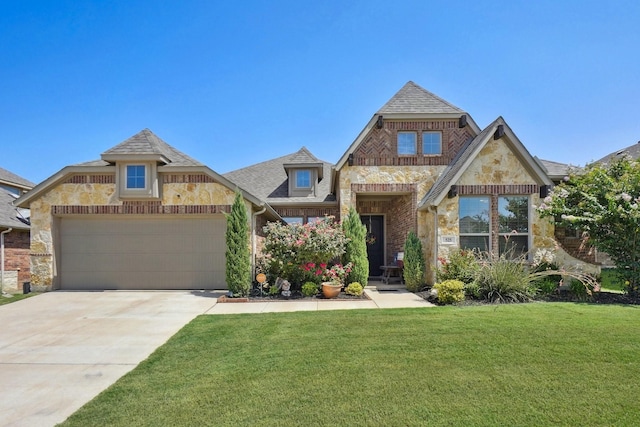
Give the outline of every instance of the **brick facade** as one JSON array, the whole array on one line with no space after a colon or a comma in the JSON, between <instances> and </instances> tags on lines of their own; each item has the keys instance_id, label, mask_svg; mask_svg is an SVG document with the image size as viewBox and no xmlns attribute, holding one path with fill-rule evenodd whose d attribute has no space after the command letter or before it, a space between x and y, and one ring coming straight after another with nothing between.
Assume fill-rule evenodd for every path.
<instances>
[{"instance_id":1,"label":"brick facade","mask_svg":"<svg viewBox=\"0 0 640 427\"><path fill-rule=\"evenodd\" d=\"M29 256L30 248L30 234L29 230L15 230L4 235L5 249L5 272L18 272L17 277L18 289L24 281L30 281L30 260Z\"/></svg>"},{"instance_id":2,"label":"brick facade","mask_svg":"<svg viewBox=\"0 0 640 427\"><path fill-rule=\"evenodd\" d=\"M354 153L353 164L357 166L429 166L448 165L464 145L472 136L468 128L458 128L458 120L448 120L444 121L385 121L382 129L373 129L367 137ZM438 156L424 156L422 148L422 131L442 131L442 154ZM417 131L417 155L398 155L397 140L398 131Z\"/></svg>"}]
</instances>

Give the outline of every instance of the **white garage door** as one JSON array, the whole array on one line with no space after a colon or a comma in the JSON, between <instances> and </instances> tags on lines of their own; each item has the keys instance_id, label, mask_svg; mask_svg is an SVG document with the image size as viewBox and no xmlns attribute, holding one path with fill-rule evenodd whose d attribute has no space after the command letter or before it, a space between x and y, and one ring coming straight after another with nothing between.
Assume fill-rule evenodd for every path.
<instances>
[{"instance_id":1,"label":"white garage door","mask_svg":"<svg viewBox=\"0 0 640 427\"><path fill-rule=\"evenodd\" d=\"M109 289L226 289L225 278L225 236L226 222L223 214L205 217L123 217L104 216L88 218L69 217L61 218L59 232L60 239L59 266L61 288L94 290Z\"/></svg>"}]
</instances>

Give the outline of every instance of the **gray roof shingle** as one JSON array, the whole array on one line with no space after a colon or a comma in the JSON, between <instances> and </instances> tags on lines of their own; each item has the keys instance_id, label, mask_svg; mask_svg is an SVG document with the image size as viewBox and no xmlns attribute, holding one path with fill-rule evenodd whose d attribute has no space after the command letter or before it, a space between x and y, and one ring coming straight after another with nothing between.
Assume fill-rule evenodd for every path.
<instances>
[{"instance_id":1,"label":"gray roof shingle","mask_svg":"<svg viewBox=\"0 0 640 427\"><path fill-rule=\"evenodd\" d=\"M632 145L622 149L616 151L611 153L596 161L595 163L602 163L606 164L615 159L620 158L625 155L632 157L634 159L640 159L640 140L638 142Z\"/></svg>"},{"instance_id":2,"label":"gray roof shingle","mask_svg":"<svg viewBox=\"0 0 640 427\"><path fill-rule=\"evenodd\" d=\"M226 178L271 204L277 204L335 202L335 195L331 194L330 180L332 164L318 159L309 152L306 148L302 147L299 151L283 156L223 174ZM297 164L311 164L316 163L321 164L324 178L317 184L315 196L301 197L288 197L288 176L284 165Z\"/></svg>"},{"instance_id":3,"label":"gray roof shingle","mask_svg":"<svg viewBox=\"0 0 640 427\"><path fill-rule=\"evenodd\" d=\"M103 158L110 155L159 155L163 156L169 160L168 166L204 166L203 164L181 152L168 144L148 129L145 129L140 132L106 151L102 154ZM90 164L95 162L87 162ZM99 165L98 163L93 165Z\"/></svg>"},{"instance_id":4,"label":"gray roof shingle","mask_svg":"<svg viewBox=\"0 0 640 427\"><path fill-rule=\"evenodd\" d=\"M380 115L399 113L413 113L436 114L462 114L464 111L455 106L411 81L409 81L376 113Z\"/></svg>"},{"instance_id":5,"label":"gray roof shingle","mask_svg":"<svg viewBox=\"0 0 640 427\"><path fill-rule=\"evenodd\" d=\"M12 184L16 184L18 186L22 188L33 188L36 184L13 173L5 169L0 167L0 182L4 182Z\"/></svg>"}]
</instances>

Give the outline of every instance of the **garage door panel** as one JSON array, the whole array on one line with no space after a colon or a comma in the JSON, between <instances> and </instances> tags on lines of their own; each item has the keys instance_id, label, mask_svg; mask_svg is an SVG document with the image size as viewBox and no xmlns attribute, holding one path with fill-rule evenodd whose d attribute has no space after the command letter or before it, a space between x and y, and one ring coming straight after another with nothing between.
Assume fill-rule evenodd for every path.
<instances>
[{"instance_id":1,"label":"garage door panel","mask_svg":"<svg viewBox=\"0 0 640 427\"><path fill-rule=\"evenodd\" d=\"M224 240L226 225L224 217L220 215L203 218L166 217L114 218L106 216L94 218L62 218L60 224L60 281L62 289L225 289L225 244Z\"/></svg>"}]
</instances>

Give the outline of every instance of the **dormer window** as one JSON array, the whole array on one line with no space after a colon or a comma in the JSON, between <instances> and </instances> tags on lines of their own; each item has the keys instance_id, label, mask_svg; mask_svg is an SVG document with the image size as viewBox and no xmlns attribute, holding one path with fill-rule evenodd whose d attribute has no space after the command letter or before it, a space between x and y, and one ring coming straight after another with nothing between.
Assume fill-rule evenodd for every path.
<instances>
[{"instance_id":1,"label":"dormer window","mask_svg":"<svg viewBox=\"0 0 640 427\"><path fill-rule=\"evenodd\" d=\"M117 175L116 179L119 192L119 197L127 199L134 198L142 199L151 198L160 198L157 167L156 162L132 163L122 163L118 162L117 167Z\"/></svg>"},{"instance_id":2,"label":"dormer window","mask_svg":"<svg viewBox=\"0 0 640 427\"><path fill-rule=\"evenodd\" d=\"M310 170L297 170L295 173L295 185L296 189L310 189L312 185L311 184L311 177L312 175Z\"/></svg>"},{"instance_id":3,"label":"dormer window","mask_svg":"<svg viewBox=\"0 0 640 427\"><path fill-rule=\"evenodd\" d=\"M146 169L145 165L127 165L126 170L126 189L142 189L146 188Z\"/></svg>"}]
</instances>

